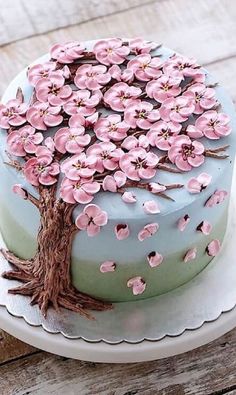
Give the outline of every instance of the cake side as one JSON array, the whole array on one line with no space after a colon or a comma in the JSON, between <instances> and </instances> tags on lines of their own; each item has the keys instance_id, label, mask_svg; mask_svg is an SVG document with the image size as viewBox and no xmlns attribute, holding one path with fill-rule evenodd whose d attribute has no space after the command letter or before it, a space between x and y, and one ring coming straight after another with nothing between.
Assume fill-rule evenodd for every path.
<instances>
[{"instance_id":1,"label":"cake side","mask_svg":"<svg viewBox=\"0 0 236 395\"><path fill-rule=\"evenodd\" d=\"M101 109L101 96L99 100L99 119L85 128L90 137L95 133L98 139L93 144L106 144L107 125L103 122L112 114L118 115L122 124L119 138L114 138L114 124L110 141L120 153L119 161L113 159L113 170L97 166L98 181L100 185L99 193L93 187L92 203L106 213L107 225L100 225L100 232L94 237L80 230L85 229L87 202L75 201L71 214L78 227L75 232L72 247L71 274L70 280L77 289L92 296L113 301L129 300L157 295L174 288L189 280L202 270L217 253L224 235L227 218L228 195L230 191L235 147L234 133L229 135L231 129L235 129L235 119L233 105L221 87L215 85L211 77L192 60L178 71L180 56L163 47L154 49L150 43L148 49L156 63L150 75L141 74L135 68L140 54L125 55L121 67L128 69L130 81L123 84L142 90L137 98L133 98L122 111L112 109L121 103L111 102L106 92L119 83L120 76L111 64L105 66L111 75L107 90L105 82L99 89L84 89L84 76L72 67L80 67L75 63L67 63L79 91L103 92L103 104ZM0 169L2 184L0 199L2 213L0 227L4 238L10 250L24 259L32 258L38 247L36 240L40 217L38 210L27 201L27 196L22 200L11 192L13 184L20 184L19 194L23 195L22 190L38 197L34 187L30 186L25 171L17 173L9 165ZM154 152L149 171L142 174L130 169L137 158L136 153L141 157L145 152ZM20 84L27 100L31 91L24 71L13 83L5 96L4 102ZM152 105L150 121L141 115L141 123L134 125L135 113L141 101ZM215 118L219 112L226 114L223 123L217 132L214 124L207 128L203 116L210 111ZM180 156L180 147L192 149L195 140L198 151L192 153L197 161ZM185 104L182 115L175 111L172 101L180 96L184 98ZM60 125L43 132L44 137L55 140ZM81 150L92 157L100 155L98 148L88 148L89 143ZM67 123L75 115L81 115L81 109L75 114L67 114L65 110L72 112L64 102L62 106ZM167 76L175 80L171 87L163 89L160 81ZM62 177L55 177L58 186L55 193L68 200L61 188ZM199 104L199 90L204 88L208 95L203 106ZM5 161L6 135L1 134L1 154ZM169 127L166 136L161 138L163 129L168 123ZM106 59L100 53L94 57L99 61ZM90 52L95 43L90 43L87 47ZM74 156L75 152L66 151L66 155ZM57 67L61 71L61 64L57 58ZM184 136L184 140L179 143L179 136ZM69 170L64 167L67 179ZM49 245L52 254L54 245ZM126 53L128 45L123 43ZM84 120L92 116L87 113ZM64 165L59 157L61 169ZM143 44L141 51L147 51ZM199 117L203 121L196 124ZM118 178L113 176L119 171ZM81 126L84 121L80 118ZM47 191L52 187L46 186ZM70 103L70 96L66 103Z\"/></svg>"}]
</instances>

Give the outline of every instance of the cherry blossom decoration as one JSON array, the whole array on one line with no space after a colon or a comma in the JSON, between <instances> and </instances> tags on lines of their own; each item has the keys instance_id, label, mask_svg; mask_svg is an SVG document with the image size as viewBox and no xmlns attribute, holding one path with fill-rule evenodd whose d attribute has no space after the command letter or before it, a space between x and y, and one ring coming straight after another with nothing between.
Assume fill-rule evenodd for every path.
<instances>
[{"instance_id":1,"label":"cherry blossom decoration","mask_svg":"<svg viewBox=\"0 0 236 395\"><path fill-rule=\"evenodd\" d=\"M197 231L199 231L203 233L205 235L209 235L211 232L213 227L212 226L208 221L205 220L201 222L197 227Z\"/></svg>"},{"instance_id":2,"label":"cherry blossom decoration","mask_svg":"<svg viewBox=\"0 0 236 395\"><path fill-rule=\"evenodd\" d=\"M195 247L191 249L187 251L187 252L184 257L184 262L187 263L190 261L195 260L197 255L197 250Z\"/></svg>"},{"instance_id":3,"label":"cherry blossom decoration","mask_svg":"<svg viewBox=\"0 0 236 395\"><path fill-rule=\"evenodd\" d=\"M186 214L185 216L180 218L177 223L177 226L180 231L183 232L190 221L190 219L189 215Z\"/></svg>"},{"instance_id":4,"label":"cherry blossom decoration","mask_svg":"<svg viewBox=\"0 0 236 395\"><path fill-rule=\"evenodd\" d=\"M148 254L147 258L148 262L151 267L156 267L160 265L163 261L163 256L157 252L156 251L152 251L152 252Z\"/></svg>"},{"instance_id":5,"label":"cherry blossom decoration","mask_svg":"<svg viewBox=\"0 0 236 395\"><path fill-rule=\"evenodd\" d=\"M160 213L160 209L158 203L153 200L149 200L151 201L145 201L143 205L144 212L148 214L155 214Z\"/></svg>"},{"instance_id":6,"label":"cherry blossom decoration","mask_svg":"<svg viewBox=\"0 0 236 395\"><path fill-rule=\"evenodd\" d=\"M208 244L208 245L206 249L208 255L213 257L217 255L219 252L221 248L221 244L219 240L217 239L213 240Z\"/></svg>"},{"instance_id":7,"label":"cherry blossom decoration","mask_svg":"<svg viewBox=\"0 0 236 395\"><path fill-rule=\"evenodd\" d=\"M205 159L203 154L204 152L204 148L203 144L198 141L192 141L189 137L181 135L176 137L173 139L171 147L168 152L168 156L171 162L175 164L180 170L185 171L190 171L194 167L198 167L203 164Z\"/></svg>"},{"instance_id":8,"label":"cherry blossom decoration","mask_svg":"<svg viewBox=\"0 0 236 395\"><path fill-rule=\"evenodd\" d=\"M229 117L219 111L214 87L207 86L205 82L205 74L196 61L176 54L164 60L158 53L152 53L158 44L137 38L126 41L119 38L97 41L90 52L79 41L71 41L64 44L55 44L50 51L51 59L41 64L35 64L27 69L27 77L33 89L33 94L29 104L25 103L22 92L17 92L16 98L0 106L0 127L7 131L7 142L9 154L21 158L23 173L28 181L37 188L41 185L48 187L60 182L58 189L60 198L66 203L74 205L79 204L88 205L86 210L77 217L77 226L90 234L97 233L105 220L106 215L98 206L90 204L100 190L119 194L124 204L135 204L137 200L135 189L140 187L156 195L166 197L165 193L172 188L159 183L154 177L158 176L160 170L180 172L189 171L202 165L211 152L204 148L202 137L212 140L226 137L231 131ZM200 193L211 183L211 176L201 172L198 177L191 177L185 187L191 193ZM157 223L145 225L138 235L140 242L156 233L159 227ZM153 200L147 200L142 203L145 214L156 214L160 213L159 204ZM217 191L206 201L206 206L210 207L223 201L226 196L226 191ZM130 230L128 224L116 226L115 234L118 239L128 237ZM26 191L17 184L13 190L24 199L27 195ZM185 216L179 220L178 227L182 231L190 220ZM205 234L210 229L205 220L199 229ZM218 157L213 151L213 157Z\"/></svg>"},{"instance_id":9,"label":"cherry blossom decoration","mask_svg":"<svg viewBox=\"0 0 236 395\"><path fill-rule=\"evenodd\" d=\"M224 201L228 195L228 192L224 190L216 190L213 195L209 198L205 204L205 206L209 208L210 207L214 207L214 206L219 204L223 202L225 202Z\"/></svg>"},{"instance_id":10,"label":"cherry blossom decoration","mask_svg":"<svg viewBox=\"0 0 236 395\"><path fill-rule=\"evenodd\" d=\"M190 193L194 194L202 192L203 190L207 188L207 186L211 183L212 177L212 176L206 173L202 173L197 177L196 178L194 177L190 178L188 182L187 183L186 187L189 192Z\"/></svg>"},{"instance_id":11,"label":"cherry blossom decoration","mask_svg":"<svg viewBox=\"0 0 236 395\"><path fill-rule=\"evenodd\" d=\"M158 223L152 223L145 225L140 231L138 234L138 237L139 241L143 241L148 238L152 236L158 231L159 227Z\"/></svg>"},{"instance_id":12,"label":"cherry blossom decoration","mask_svg":"<svg viewBox=\"0 0 236 395\"><path fill-rule=\"evenodd\" d=\"M145 291L146 287L146 284L143 278L139 276L136 277L130 278L127 283L127 287L130 288L132 288L133 295L136 295L134 296L141 294Z\"/></svg>"},{"instance_id":13,"label":"cherry blossom decoration","mask_svg":"<svg viewBox=\"0 0 236 395\"><path fill-rule=\"evenodd\" d=\"M119 240L123 240L129 237L130 233L129 226L126 224L119 224L115 226L115 234L117 239Z\"/></svg>"},{"instance_id":14,"label":"cherry blossom decoration","mask_svg":"<svg viewBox=\"0 0 236 395\"><path fill-rule=\"evenodd\" d=\"M117 38L112 38L114 39L105 40L101 40L96 43L93 49L93 51L95 54L97 60L101 63L105 65L119 64L123 63L124 59L128 55L130 51L129 47L123 45L123 41L121 39Z\"/></svg>"},{"instance_id":15,"label":"cherry blossom decoration","mask_svg":"<svg viewBox=\"0 0 236 395\"><path fill-rule=\"evenodd\" d=\"M98 206L94 204L90 204L86 206L85 207L82 213L77 216L75 223L78 228L78 229L87 231L88 236L92 237L96 235L100 232L100 228L105 225L107 224L108 218L107 213L104 211Z\"/></svg>"},{"instance_id":16,"label":"cherry blossom decoration","mask_svg":"<svg viewBox=\"0 0 236 395\"><path fill-rule=\"evenodd\" d=\"M100 266L100 271L101 273L114 272L116 268L116 263L112 261L107 261L103 262Z\"/></svg>"}]
</instances>

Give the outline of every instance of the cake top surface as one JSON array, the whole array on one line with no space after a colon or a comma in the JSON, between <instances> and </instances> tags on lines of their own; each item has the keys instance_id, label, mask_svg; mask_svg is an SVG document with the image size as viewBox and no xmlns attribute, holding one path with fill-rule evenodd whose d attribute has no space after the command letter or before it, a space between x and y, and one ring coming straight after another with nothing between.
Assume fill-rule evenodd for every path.
<instances>
[{"instance_id":1,"label":"cake top surface","mask_svg":"<svg viewBox=\"0 0 236 395\"><path fill-rule=\"evenodd\" d=\"M1 134L2 146L13 156L24 162L23 177L19 174L21 184L13 190L23 196L25 183L37 189L43 186L58 185L58 194L64 202L74 205L76 214L89 205L90 210L104 209L110 218L127 218L140 217L156 213L166 214L193 202L208 185L220 176L234 150L235 133L231 133L235 126L235 117L232 102L215 80L193 59L175 53L169 49L151 42L140 39L123 40L118 37L86 43L73 42L53 45L49 55L42 57L14 80L7 91L0 106L0 127L7 131L7 137ZM77 226L84 226L78 221Z\"/></svg>"}]
</instances>

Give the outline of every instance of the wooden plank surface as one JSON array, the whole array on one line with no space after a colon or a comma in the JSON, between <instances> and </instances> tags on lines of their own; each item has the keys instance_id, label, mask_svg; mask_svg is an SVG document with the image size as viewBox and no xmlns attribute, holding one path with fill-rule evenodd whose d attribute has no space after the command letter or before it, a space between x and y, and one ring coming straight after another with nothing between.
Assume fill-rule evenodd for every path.
<instances>
[{"instance_id":1,"label":"wooden plank surface","mask_svg":"<svg viewBox=\"0 0 236 395\"><path fill-rule=\"evenodd\" d=\"M236 352L236 331L233 331L223 338L191 352L167 359L152 362L128 364L97 364L78 361L60 357L45 353L40 353L16 360L7 365L0 366L0 382L1 394L6 395L16 394L21 395L25 394L42 395L52 394L59 395L101 395L129 395L133 394L142 395L212 395L222 394L235 390Z\"/></svg>"},{"instance_id":2,"label":"wooden plank surface","mask_svg":"<svg viewBox=\"0 0 236 395\"><path fill-rule=\"evenodd\" d=\"M37 350L29 345L28 345L9 335L5 332L0 329L0 365L8 361L10 361L22 356L34 353Z\"/></svg>"},{"instance_id":3,"label":"wooden plank surface","mask_svg":"<svg viewBox=\"0 0 236 395\"><path fill-rule=\"evenodd\" d=\"M212 72L227 89L236 103L236 80L235 76L236 56L236 2L231 0L143 0L66 0L0 0L0 96L12 78L24 67L47 51L51 44L57 41L65 41L73 39L86 40L111 36L121 36L125 37L142 36L153 39L189 56L193 55ZM59 357L39 351L17 340L0 330L0 394L7 395L39 394L94 395L100 394L111 395L183 395L187 394L210 395L236 395L236 330L208 345L186 354L159 361L138 364L120 365L92 364Z\"/></svg>"},{"instance_id":4,"label":"wooden plank surface","mask_svg":"<svg viewBox=\"0 0 236 395\"><path fill-rule=\"evenodd\" d=\"M142 4L149 3L151 0L121 0L117 1L105 0L81 0L77 1L73 0L24 0L0 0L0 45L9 43L13 41L18 41L23 38L54 30L60 27L83 23L89 20L98 18L102 16L119 12L126 9L134 8Z\"/></svg>"}]
</instances>

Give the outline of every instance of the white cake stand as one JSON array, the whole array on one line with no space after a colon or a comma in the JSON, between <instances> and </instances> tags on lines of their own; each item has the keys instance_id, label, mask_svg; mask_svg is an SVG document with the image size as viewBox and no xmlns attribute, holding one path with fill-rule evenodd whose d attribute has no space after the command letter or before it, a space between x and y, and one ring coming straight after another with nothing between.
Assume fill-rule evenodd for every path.
<instances>
[{"instance_id":1,"label":"white cake stand","mask_svg":"<svg viewBox=\"0 0 236 395\"><path fill-rule=\"evenodd\" d=\"M52 353L66 357L87 361L111 363L125 363L147 361L168 357L186 352L212 341L233 329L236 325L236 307L230 312L224 313L215 321L209 323L205 323L202 327L196 330L187 330L182 335L175 337L166 337L162 340L154 342L150 341L146 341L136 344L129 344L124 342L117 345L110 345L103 342L95 343L91 343L81 340L69 340L59 334L50 334L46 332L40 327L33 327L27 324L23 319L14 317L9 314L5 308L0 307L0 324L2 329L21 340L33 346Z\"/></svg>"}]
</instances>

